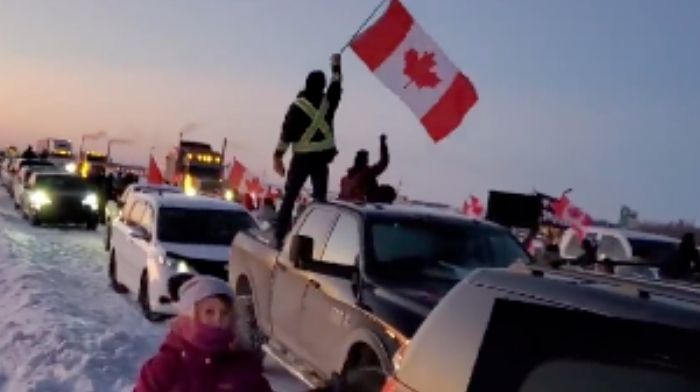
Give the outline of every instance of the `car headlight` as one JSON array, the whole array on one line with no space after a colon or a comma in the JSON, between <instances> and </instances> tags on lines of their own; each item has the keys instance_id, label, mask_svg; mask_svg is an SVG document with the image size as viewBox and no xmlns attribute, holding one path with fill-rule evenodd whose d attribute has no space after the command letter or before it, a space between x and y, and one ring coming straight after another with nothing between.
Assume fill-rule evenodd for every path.
<instances>
[{"instance_id":1,"label":"car headlight","mask_svg":"<svg viewBox=\"0 0 700 392\"><path fill-rule=\"evenodd\" d=\"M224 199L227 201L232 201L234 197L233 191L229 189L227 189L224 194Z\"/></svg>"},{"instance_id":2,"label":"car headlight","mask_svg":"<svg viewBox=\"0 0 700 392\"><path fill-rule=\"evenodd\" d=\"M51 199L45 191L41 190L38 190L31 192L29 197L31 205L36 209L40 209L45 206L51 204Z\"/></svg>"},{"instance_id":3,"label":"car headlight","mask_svg":"<svg viewBox=\"0 0 700 392\"><path fill-rule=\"evenodd\" d=\"M97 211L98 207L98 198L96 194L94 193L88 193L82 201L82 205L89 206L93 211Z\"/></svg>"},{"instance_id":4,"label":"car headlight","mask_svg":"<svg viewBox=\"0 0 700 392\"><path fill-rule=\"evenodd\" d=\"M75 174L77 170L77 166L74 162L70 162L65 165L65 169L68 173Z\"/></svg>"},{"instance_id":5,"label":"car headlight","mask_svg":"<svg viewBox=\"0 0 700 392\"><path fill-rule=\"evenodd\" d=\"M161 257L159 260L160 262L169 268L176 271L178 273L188 273L192 271L190 267L185 260L169 257Z\"/></svg>"}]
</instances>

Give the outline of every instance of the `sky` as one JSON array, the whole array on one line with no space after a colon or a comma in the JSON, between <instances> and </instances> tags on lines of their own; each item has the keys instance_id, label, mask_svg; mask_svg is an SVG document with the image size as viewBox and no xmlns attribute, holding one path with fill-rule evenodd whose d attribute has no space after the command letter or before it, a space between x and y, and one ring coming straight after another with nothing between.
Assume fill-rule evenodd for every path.
<instances>
[{"instance_id":1,"label":"sky","mask_svg":"<svg viewBox=\"0 0 700 392\"><path fill-rule=\"evenodd\" d=\"M556 195L570 187L572 199L597 218L616 220L623 203L639 211L642 219L661 220L690 219L700 223L700 117L700 2L693 0L480 1L472 0L403 0L416 19L475 85L481 98L460 127L443 142L435 145L408 108L376 79L350 50L343 53L344 95L335 123L339 155L331 167L331 183L336 187L358 148L368 148L373 159L378 155L378 135L388 134L392 162L381 180L401 185L401 192L415 198L460 204L471 193L485 200L490 189L530 193L534 189ZM282 183L272 172L272 155L285 111L311 69L328 69L329 54L340 50L378 1L374 0L170 0L166 1L68 0L58 1L0 0L0 145L25 145L44 137L66 137L78 144L82 134L105 130L111 138L128 138L132 143L113 147L116 160L145 164L151 147L162 165L166 151L176 143L180 129L190 129L189 137L220 145L225 136L230 140L228 152L267 179ZM104 150L108 139L88 143L87 148Z\"/></svg>"}]
</instances>

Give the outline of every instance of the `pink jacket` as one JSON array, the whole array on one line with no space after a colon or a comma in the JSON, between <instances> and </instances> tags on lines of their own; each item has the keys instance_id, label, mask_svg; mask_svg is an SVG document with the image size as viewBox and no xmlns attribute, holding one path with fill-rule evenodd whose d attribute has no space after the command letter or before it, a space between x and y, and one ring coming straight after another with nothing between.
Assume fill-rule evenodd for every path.
<instances>
[{"instance_id":1,"label":"pink jacket","mask_svg":"<svg viewBox=\"0 0 700 392\"><path fill-rule=\"evenodd\" d=\"M270 385L264 377L261 361L253 354L243 351L223 351L219 352L207 351L197 347L188 342L177 329L173 329L167 337L158 354L152 358L143 366L135 388L135 392L268 392L272 392Z\"/></svg>"}]
</instances>

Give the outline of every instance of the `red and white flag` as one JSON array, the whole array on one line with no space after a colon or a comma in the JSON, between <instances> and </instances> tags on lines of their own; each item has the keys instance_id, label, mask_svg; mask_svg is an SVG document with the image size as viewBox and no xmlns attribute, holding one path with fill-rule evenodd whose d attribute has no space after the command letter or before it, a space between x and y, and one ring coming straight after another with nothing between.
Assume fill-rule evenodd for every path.
<instances>
[{"instance_id":1,"label":"red and white flag","mask_svg":"<svg viewBox=\"0 0 700 392\"><path fill-rule=\"evenodd\" d=\"M583 232L585 228L593 224L593 220L591 216L572 203L570 199L564 194L561 198L551 204L550 206L554 215L564 223L568 225L577 231L578 231L580 237L583 238Z\"/></svg>"},{"instance_id":2,"label":"red and white flag","mask_svg":"<svg viewBox=\"0 0 700 392\"><path fill-rule=\"evenodd\" d=\"M470 81L447 57L434 41L426 34L399 0L391 0L388 10L375 23L360 34L351 44L352 49L376 76L392 91L399 96L420 120L430 136L435 142L439 142L459 126L465 116L478 99L477 92Z\"/></svg>"},{"instance_id":3,"label":"red and white flag","mask_svg":"<svg viewBox=\"0 0 700 392\"><path fill-rule=\"evenodd\" d=\"M231 188L243 193L261 194L265 192L265 187L261 182L259 177L254 175L251 171L240 162L235 158L229 174L229 183Z\"/></svg>"},{"instance_id":4,"label":"red and white flag","mask_svg":"<svg viewBox=\"0 0 700 392\"><path fill-rule=\"evenodd\" d=\"M473 195L470 195L469 201L465 200L464 202L462 211L466 216L481 219L485 218L485 209L479 198Z\"/></svg>"},{"instance_id":5,"label":"red and white flag","mask_svg":"<svg viewBox=\"0 0 700 392\"><path fill-rule=\"evenodd\" d=\"M164 184L164 179L162 173L157 164L153 155L149 155L149 163L147 175L147 182L150 184Z\"/></svg>"}]
</instances>

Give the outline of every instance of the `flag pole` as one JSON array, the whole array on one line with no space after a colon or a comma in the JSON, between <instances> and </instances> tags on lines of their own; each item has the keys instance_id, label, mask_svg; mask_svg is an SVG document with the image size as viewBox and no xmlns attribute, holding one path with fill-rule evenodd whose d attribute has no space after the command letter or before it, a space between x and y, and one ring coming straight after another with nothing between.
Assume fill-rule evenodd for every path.
<instances>
[{"instance_id":1,"label":"flag pole","mask_svg":"<svg viewBox=\"0 0 700 392\"><path fill-rule=\"evenodd\" d=\"M362 23L352 36L340 50L339 53L343 53L351 44L357 37L372 19L379 10L386 2L388 0L380 0L380 1L370 14Z\"/></svg>"}]
</instances>

